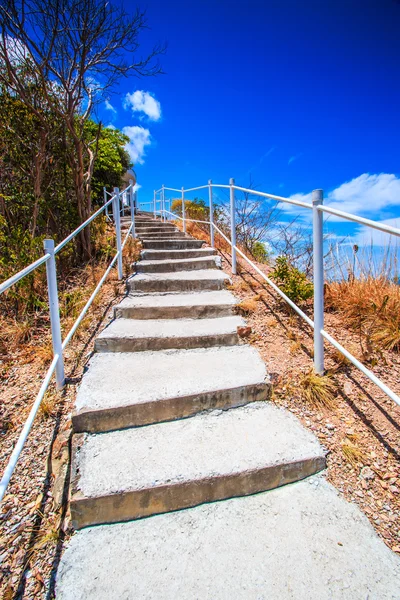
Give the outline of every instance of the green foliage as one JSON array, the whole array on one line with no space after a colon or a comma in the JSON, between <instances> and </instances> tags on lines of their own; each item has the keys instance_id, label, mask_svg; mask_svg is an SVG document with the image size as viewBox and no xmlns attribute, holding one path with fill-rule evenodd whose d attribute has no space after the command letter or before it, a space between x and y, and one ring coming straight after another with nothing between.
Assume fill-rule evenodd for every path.
<instances>
[{"instance_id":1,"label":"green foliage","mask_svg":"<svg viewBox=\"0 0 400 600\"><path fill-rule=\"evenodd\" d=\"M30 93L35 95L38 114L34 114L16 97L0 87L0 281L3 281L35 260L43 254L43 239L52 238L57 242L66 237L82 220L79 216L70 161L73 145L69 134L56 115L50 115L45 98L39 89L31 89ZM129 156L124 148L128 138L118 130L103 128L93 121L87 121L85 131L88 146L94 149L93 142L98 136L97 156L95 160L92 182L92 194L95 202L103 203L103 187L121 187L123 175L130 165ZM26 277L8 291L6 296L0 298L0 309L11 309L16 313L40 309L47 300L43 284L45 280L45 267ZM77 239L65 248L60 256L60 272L67 273L79 263L79 240ZM101 253L107 256L111 249L109 244L100 249L96 247L96 238L104 233L105 225L104 219L99 218L90 226L93 257ZM41 120L41 114L46 116Z\"/></svg>"},{"instance_id":2,"label":"green foliage","mask_svg":"<svg viewBox=\"0 0 400 600\"><path fill-rule=\"evenodd\" d=\"M95 163L91 185L94 200L101 203L103 198L103 187L111 188L116 187L121 187L121 182L123 174L130 168L131 164L129 155L125 148L126 143L129 142L129 138L117 129L107 128L102 128L99 139L97 155ZM86 122L86 131L89 140L95 137L98 124L93 121Z\"/></svg>"},{"instance_id":3,"label":"green foliage","mask_svg":"<svg viewBox=\"0 0 400 600\"><path fill-rule=\"evenodd\" d=\"M294 302L307 300L313 296L313 284L307 280L306 275L289 263L288 257L282 256L277 257L275 266L273 271L271 277L281 290Z\"/></svg>"},{"instance_id":4,"label":"green foliage","mask_svg":"<svg viewBox=\"0 0 400 600\"><path fill-rule=\"evenodd\" d=\"M258 263L267 263L269 260L269 254L266 248L264 243L257 241L252 245L252 246L251 250L252 254Z\"/></svg>"}]
</instances>

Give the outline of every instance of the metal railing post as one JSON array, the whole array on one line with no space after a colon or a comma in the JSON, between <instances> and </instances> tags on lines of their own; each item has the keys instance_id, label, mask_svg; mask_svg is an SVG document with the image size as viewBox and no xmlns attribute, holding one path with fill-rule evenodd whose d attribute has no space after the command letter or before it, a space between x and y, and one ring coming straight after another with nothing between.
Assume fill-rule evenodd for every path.
<instances>
[{"instance_id":1,"label":"metal railing post","mask_svg":"<svg viewBox=\"0 0 400 600\"><path fill-rule=\"evenodd\" d=\"M107 196L106 187L103 187L103 191L104 203L105 205L107 201ZM106 206L105 209L105 214L107 218L109 215L108 206Z\"/></svg>"},{"instance_id":2,"label":"metal railing post","mask_svg":"<svg viewBox=\"0 0 400 600\"><path fill-rule=\"evenodd\" d=\"M154 189L153 200L154 217L155 219L156 217L156 192Z\"/></svg>"},{"instance_id":3,"label":"metal railing post","mask_svg":"<svg viewBox=\"0 0 400 600\"><path fill-rule=\"evenodd\" d=\"M323 204L323 190L314 190L312 193L313 217L313 273L314 295L314 368L316 373L322 375L324 372L324 341L321 332L324 327L324 275L323 252L323 216L322 211L318 210L318 206Z\"/></svg>"},{"instance_id":4,"label":"metal railing post","mask_svg":"<svg viewBox=\"0 0 400 600\"><path fill-rule=\"evenodd\" d=\"M115 229L116 231L116 241L118 256L117 262L118 274L118 279L122 280L123 276L122 249L121 236L120 210L120 199L119 188L115 187L114 189L113 208Z\"/></svg>"},{"instance_id":5,"label":"metal railing post","mask_svg":"<svg viewBox=\"0 0 400 600\"><path fill-rule=\"evenodd\" d=\"M135 203L134 201L133 180L129 180L130 186L130 200L131 218L132 228L131 233L133 238L135 238Z\"/></svg>"},{"instance_id":6,"label":"metal railing post","mask_svg":"<svg viewBox=\"0 0 400 600\"><path fill-rule=\"evenodd\" d=\"M229 182L230 188L230 209L231 231L232 258L232 274L237 274L236 259L236 248L235 250L236 242L236 234L235 211L235 203L234 184L234 180L232 177Z\"/></svg>"},{"instance_id":7,"label":"metal railing post","mask_svg":"<svg viewBox=\"0 0 400 600\"><path fill-rule=\"evenodd\" d=\"M44 247L45 253L51 254L46 263L46 267L47 283L49 306L51 329L52 339L53 355L59 355L56 367L56 383L57 389L62 389L65 383L64 363L63 359L62 342L60 319L58 295L56 265L54 249L54 239L44 239Z\"/></svg>"},{"instance_id":8,"label":"metal railing post","mask_svg":"<svg viewBox=\"0 0 400 600\"><path fill-rule=\"evenodd\" d=\"M214 247L214 237L213 216L213 200L212 185L212 181L211 178L208 182L209 188L209 206L210 228L210 241L211 247Z\"/></svg>"},{"instance_id":9,"label":"metal railing post","mask_svg":"<svg viewBox=\"0 0 400 600\"><path fill-rule=\"evenodd\" d=\"M182 187L182 210L183 228L183 232L186 233L186 215L185 206L184 191L184 187Z\"/></svg>"},{"instance_id":10,"label":"metal railing post","mask_svg":"<svg viewBox=\"0 0 400 600\"><path fill-rule=\"evenodd\" d=\"M164 223L165 221L165 195L164 184L162 185L161 198L161 219Z\"/></svg>"}]
</instances>

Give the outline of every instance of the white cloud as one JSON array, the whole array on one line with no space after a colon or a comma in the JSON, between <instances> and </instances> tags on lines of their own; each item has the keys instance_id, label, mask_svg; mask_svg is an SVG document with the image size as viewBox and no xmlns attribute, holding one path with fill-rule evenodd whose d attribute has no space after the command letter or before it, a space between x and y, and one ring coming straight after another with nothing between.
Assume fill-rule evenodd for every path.
<instances>
[{"instance_id":1,"label":"white cloud","mask_svg":"<svg viewBox=\"0 0 400 600\"><path fill-rule=\"evenodd\" d=\"M390 247L399 249L400 243L400 237L365 226L361 226L352 237L352 242L359 246ZM396 217L378 221L379 223L400 229L400 217Z\"/></svg>"},{"instance_id":2,"label":"white cloud","mask_svg":"<svg viewBox=\"0 0 400 600\"><path fill-rule=\"evenodd\" d=\"M117 128L111 123L110 123L105 127L109 129L115 130Z\"/></svg>"},{"instance_id":3,"label":"white cloud","mask_svg":"<svg viewBox=\"0 0 400 600\"><path fill-rule=\"evenodd\" d=\"M134 164L144 164L145 147L151 145L151 135L149 130L139 126L125 126L122 130L124 134L128 136L130 140L125 147L129 154L131 159Z\"/></svg>"},{"instance_id":4,"label":"white cloud","mask_svg":"<svg viewBox=\"0 0 400 600\"><path fill-rule=\"evenodd\" d=\"M365 173L358 177L341 185L328 194L326 202L332 207L338 209L357 214L364 213L375 213L391 207L400 205L400 179L393 174L386 174L384 173L373 175Z\"/></svg>"},{"instance_id":5,"label":"white cloud","mask_svg":"<svg viewBox=\"0 0 400 600\"><path fill-rule=\"evenodd\" d=\"M105 101L105 109L112 112L113 114L117 114L117 110L114 107L107 98Z\"/></svg>"},{"instance_id":6,"label":"white cloud","mask_svg":"<svg viewBox=\"0 0 400 600\"><path fill-rule=\"evenodd\" d=\"M392 209L396 206L400 208L400 178L393 174L371 174L365 173L347 182L328 192L324 199L324 204L336 209L355 214L367 216L370 218L384 216L384 211ZM306 194L298 193L290 196L291 199L298 200L311 204L312 195L311 192ZM281 208L289 212L298 211L302 210L286 204L282 203ZM341 219L330 214L329 219L332 221Z\"/></svg>"},{"instance_id":7,"label":"white cloud","mask_svg":"<svg viewBox=\"0 0 400 600\"><path fill-rule=\"evenodd\" d=\"M129 93L126 94L123 105L125 109L131 108L133 112L143 112L150 120L157 121L161 118L161 107L159 102L148 92L142 90L138 90L131 94Z\"/></svg>"}]
</instances>

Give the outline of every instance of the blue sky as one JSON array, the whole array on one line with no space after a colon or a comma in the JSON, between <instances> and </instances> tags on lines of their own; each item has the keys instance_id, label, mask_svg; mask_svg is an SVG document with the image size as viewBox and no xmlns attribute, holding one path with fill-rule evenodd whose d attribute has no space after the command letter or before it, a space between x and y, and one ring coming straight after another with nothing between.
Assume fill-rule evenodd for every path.
<instances>
[{"instance_id":1,"label":"blue sky","mask_svg":"<svg viewBox=\"0 0 400 600\"><path fill-rule=\"evenodd\" d=\"M143 51L152 43L167 41L168 49L161 61L166 74L155 78L122 80L109 100L115 111L102 106L99 117L124 130L132 137L130 151L135 158L141 199L150 199L153 189L165 185L173 187L202 185L210 178L217 183L226 183L233 176L238 184L246 186L252 177L258 189L285 196L308 194L314 188L324 188L327 203L375 219L391 221L400 216L400 3L396 0L233 0L149 1L145 4L150 30L143 35ZM354 226L331 222L328 226L339 234L357 232Z\"/></svg>"}]
</instances>

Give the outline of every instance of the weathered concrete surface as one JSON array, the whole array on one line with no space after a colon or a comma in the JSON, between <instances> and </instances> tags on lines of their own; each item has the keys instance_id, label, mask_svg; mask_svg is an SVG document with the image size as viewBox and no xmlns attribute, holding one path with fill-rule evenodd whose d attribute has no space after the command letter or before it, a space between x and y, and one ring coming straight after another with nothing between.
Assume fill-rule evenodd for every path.
<instances>
[{"instance_id":1,"label":"weathered concrete surface","mask_svg":"<svg viewBox=\"0 0 400 600\"><path fill-rule=\"evenodd\" d=\"M227 290L193 293L173 293L142 295L130 295L123 299L121 303L114 307L114 314L116 318L152 319L191 318L206 318L223 316L227 316L233 314L233 308L237 302L236 298Z\"/></svg>"},{"instance_id":2,"label":"weathered concrete surface","mask_svg":"<svg viewBox=\"0 0 400 600\"><path fill-rule=\"evenodd\" d=\"M175 260L173 259L195 258L216 255L216 249L209 247L205 247L197 249L175 250L141 250L141 258L144 260L164 260L168 259Z\"/></svg>"},{"instance_id":3,"label":"weathered concrete surface","mask_svg":"<svg viewBox=\"0 0 400 600\"><path fill-rule=\"evenodd\" d=\"M189 272L155 273L137 274L129 278L127 284L128 290L132 291L151 292L180 292L222 290L230 281L230 277L223 272L213 269L206 269Z\"/></svg>"},{"instance_id":4,"label":"weathered concrete surface","mask_svg":"<svg viewBox=\"0 0 400 600\"><path fill-rule=\"evenodd\" d=\"M182 239L175 239L161 238L154 240L149 240L143 239L142 243L145 249L189 249L200 248L204 245L205 241L188 238Z\"/></svg>"},{"instance_id":5,"label":"weathered concrete surface","mask_svg":"<svg viewBox=\"0 0 400 600\"><path fill-rule=\"evenodd\" d=\"M138 237L143 240L143 239L148 240L156 240L164 238L169 239L179 239L177 240L184 239L182 240L190 239L194 239L189 237L183 232L179 230L173 230L169 231L161 231L143 234L137 233Z\"/></svg>"},{"instance_id":6,"label":"weathered concrete surface","mask_svg":"<svg viewBox=\"0 0 400 600\"><path fill-rule=\"evenodd\" d=\"M72 418L74 431L108 431L131 426L143 425L185 417L205 410L243 405L256 400L264 400L268 398L270 387L264 363L255 348L240 346L190 350L173 350L153 352L121 354L117 353L93 355L89 368L84 375L77 395L76 410ZM143 376L151 366L151 377Z\"/></svg>"},{"instance_id":7,"label":"weathered concrete surface","mask_svg":"<svg viewBox=\"0 0 400 600\"><path fill-rule=\"evenodd\" d=\"M97 337L94 344L96 352L132 352L168 349L172 348L183 349L239 344L240 339L237 333L237 328L245 325L245 321L240 316L227 316L209 319L161 319L139 320L119 318L112 321Z\"/></svg>"},{"instance_id":8,"label":"weathered concrete surface","mask_svg":"<svg viewBox=\"0 0 400 600\"><path fill-rule=\"evenodd\" d=\"M301 479L317 472L325 467L325 454L314 434L303 428L293 415L267 402L258 402L230 410L202 413L186 419L101 434L80 434L74 443L80 449L74 453L71 502L70 506L73 525L78 528L101 523L122 521L193 506L198 504L271 489Z\"/></svg>"},{"instance_id":9,"label":"weathered concrete surface","mask_svg":"<svg viewBox=\"0 0 400 600\"><path fill-rule=\"evenodd\" d=\"M195 258L189 257L182 259L150 260L142 260L135 263L134 266L135 270L140 273L151 272L171 272L221 268L221 259L217 256L210 256L208 257Z\"/></svg>"},{"instance_id":10,"label":"weathered concrete surface","mask_svg":"<svg viewBox=\"0 0 400 600\"><path fill-rule=\"evenodd\" d=\"M348 503L320 475L305 481L246 498L238 498L122 524L97 526L80 531L73 536L61 561L56 588L57 600L191 600L398 600L400 585L400 561L377 536L369 522L356 506Z\"/></svg>"}]
</instances>

